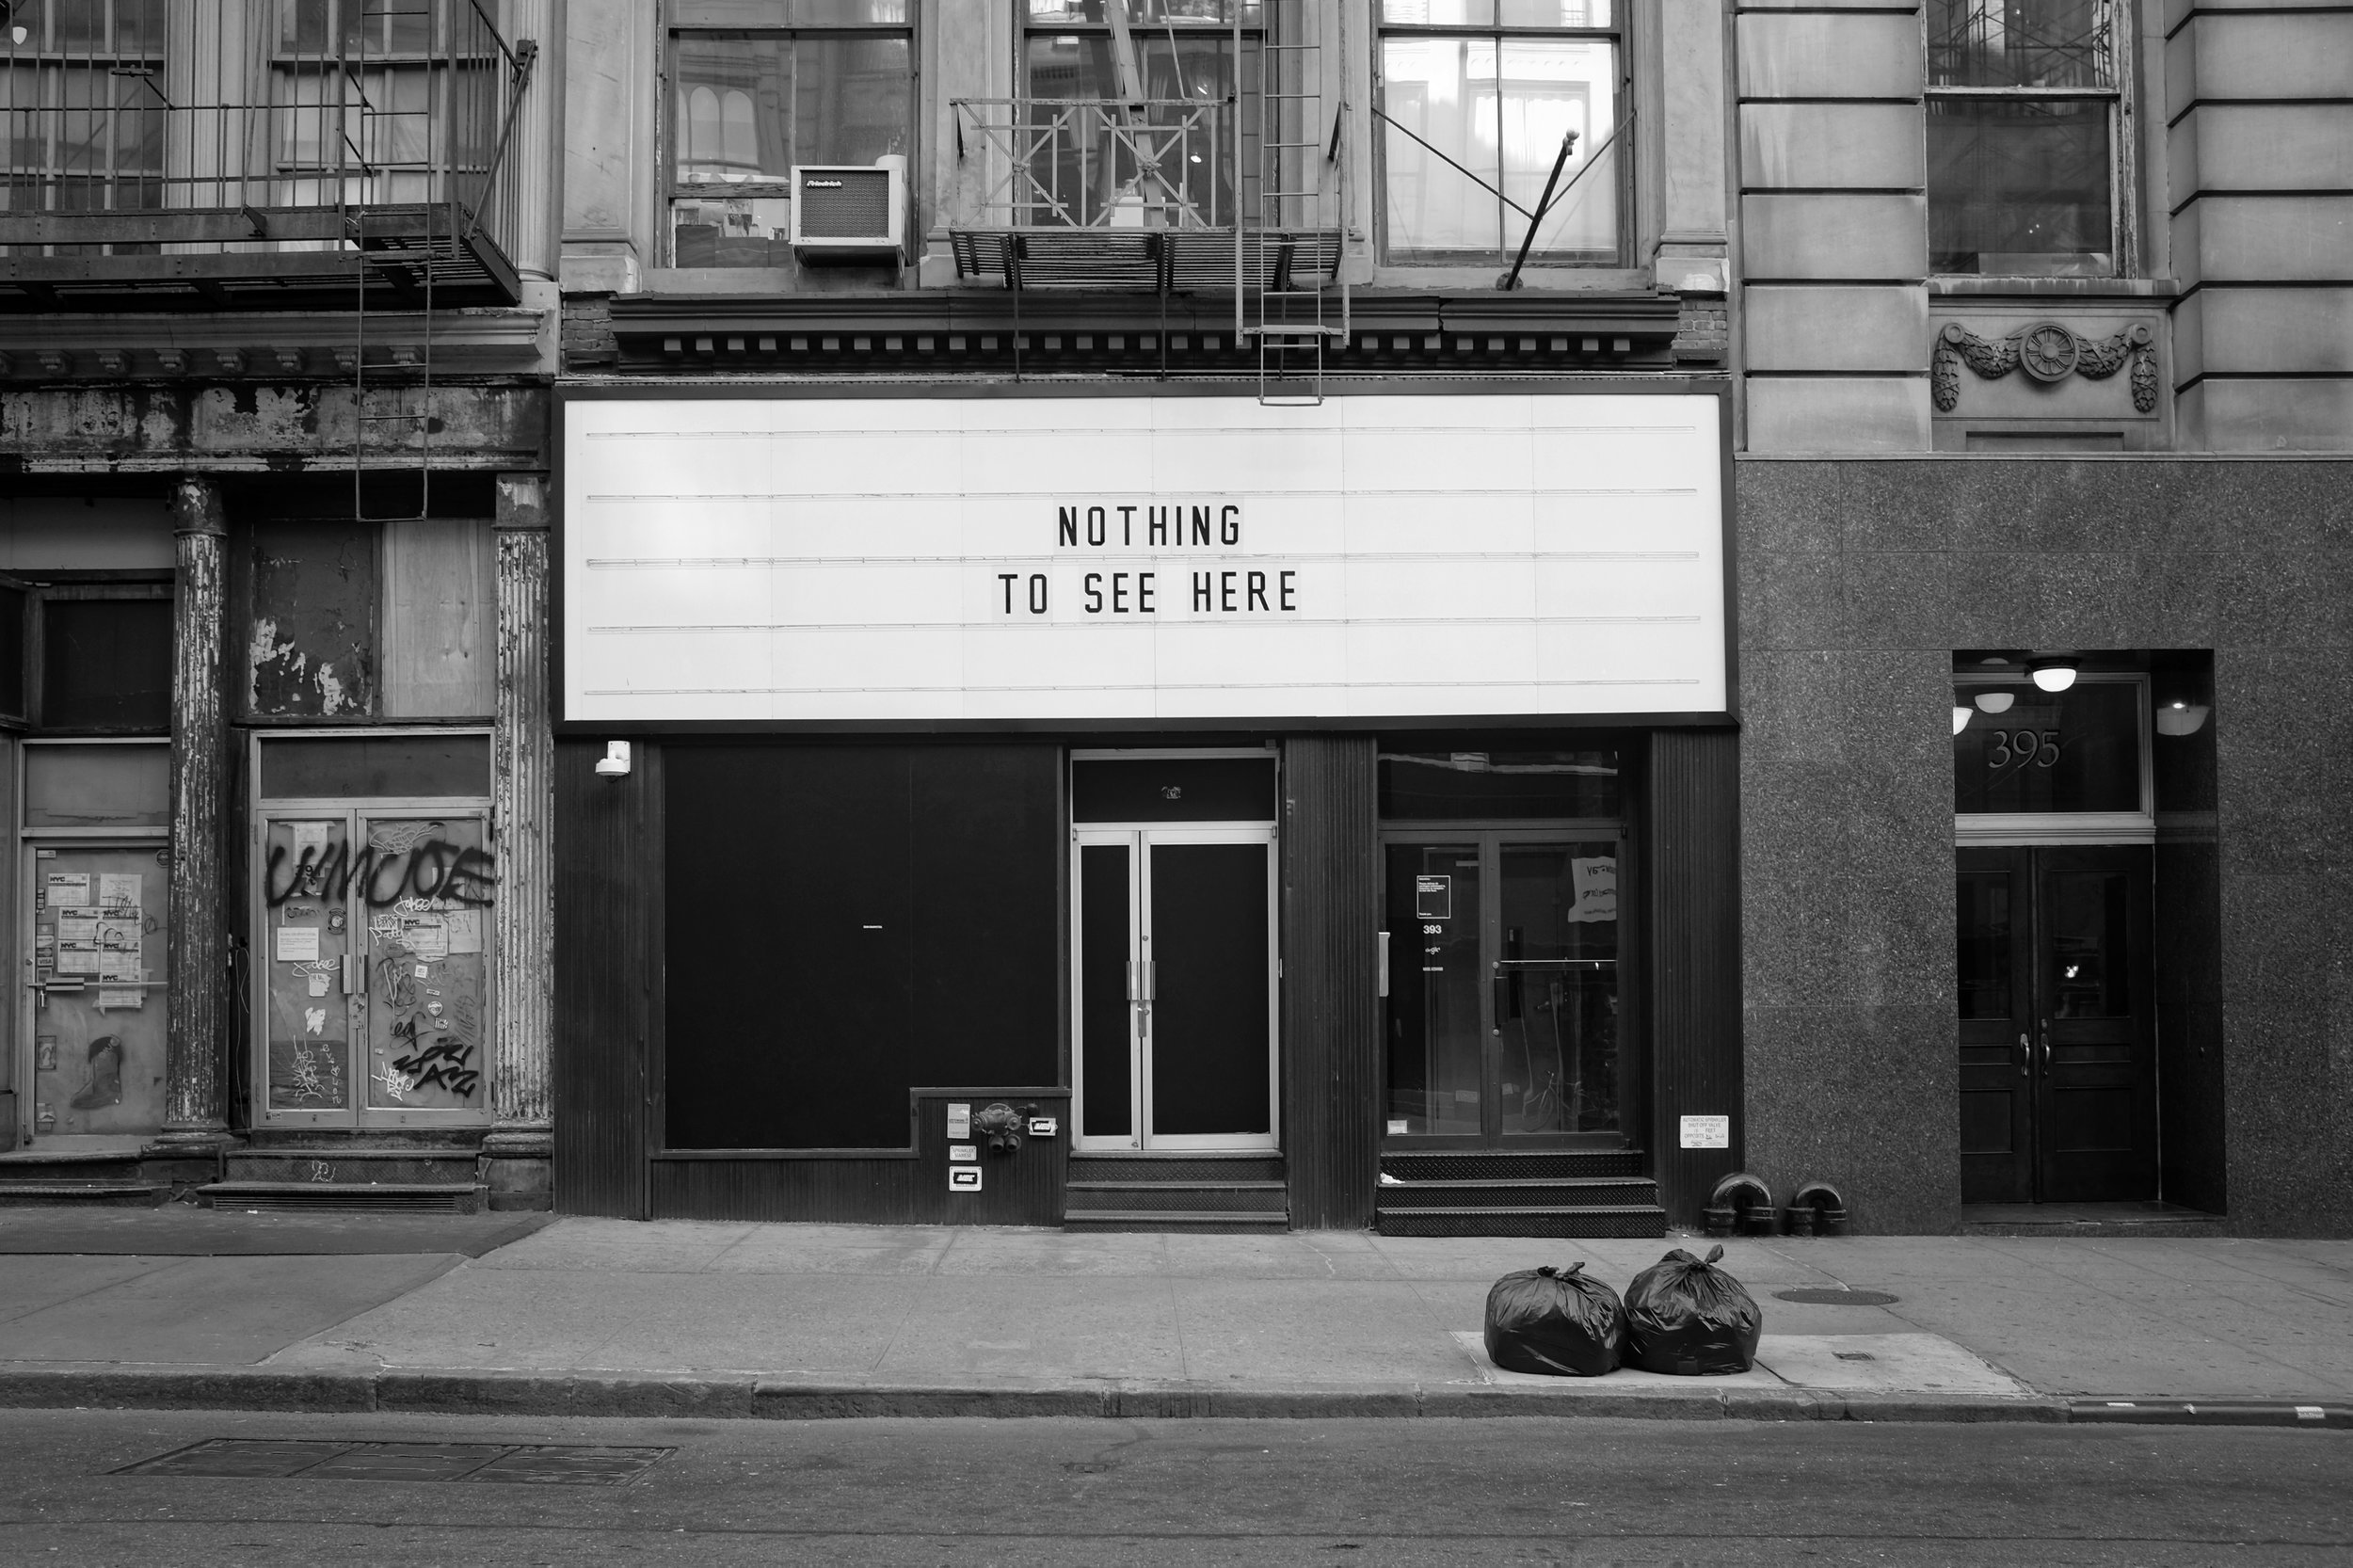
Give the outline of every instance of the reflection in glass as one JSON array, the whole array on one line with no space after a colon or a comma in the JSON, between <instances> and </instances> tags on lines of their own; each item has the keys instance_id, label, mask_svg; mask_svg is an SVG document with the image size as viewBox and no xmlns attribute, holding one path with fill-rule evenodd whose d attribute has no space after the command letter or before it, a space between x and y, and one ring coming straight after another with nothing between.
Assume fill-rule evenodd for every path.
<instances>
[{"instance_id":1,"label":"reflection in glass","mask_svg":"<svg viewBox=\"0 0 2353 1568\"><path fill-rule=\"evenodd\" d=\"M1146 122L1184 136L1172 142L1160 177L1175 187L1184 206L1210 227L1235 222L1234 150L1224 138L1233 134L1234 114L1222 107L1238 93L1244 178L1256 185L1260 40L1254 35L1243 38L1241 82L1236 85L1231 33L1162 31L1133 35L1145 98L1160 105L1145 112ZM1143 227L1146 203L1167 200L1164 190L1141 175L1133 152L1098 120L1076 112L1062 126L1032 171L1060 208L1041 208L1032 221ZM1109 33L1037 33L1026 40L1026 94L1033 103L1119 99L1121 93ZM1210 111L1194 120L1190 110L1173 107L1177 101Z\"/></svg>"},{"instance_id":2,"label":"reflection in glass","mask_svg":"<svg viewBox=\"0 0 2353 1568\"><path fill-rule=\"evenodd\" d=\"M1618 120L1616 44L1608 39L1457 37L1399 34L1382 40L1383 111L1390 120L1383 151L1386 170L1385 216L1391 253L1426 259L1515 252L1553 168L1564 132L1577 135L1530 258L1559 264L1614 264L1618 259L1619 144L1601 146ZM1485 187L1499 187L1516 210ZM1602 166L1577 179L1596 158Z\"/></svg>"},{"instance_id":3,"label":"reflection in glass","mask_svg":"<svg viewBox=\"0 0 2353 1568\"><path fill-rule=\"evenodd\" d=\"M1510 820L1616 817L1621 809L1620 755L1611 747L1582 750L1425 753L1383 751L1378 760L1379 815L1385 819L1425 821Z\"/></svg>"},{"instance_id":4,"label":"reflection in glass","mask_svg":"<svg viewBox=\"0 0 2353 1568\"><path fill-rule=\"evenodd\" d=\"M1503 846L1500 852L1501 943L1494 989L1501 1129L1506 1135L1613 1130L1618 1125L1617 1067L1619 1054L1617 864L1614 842L1571 845Z\"/></svg>"},{"instance_id":5,"label":"reflection in glass","mask_svg":"<svg viewBox=\"0 0 2353 1568\"><path fill-rule=\"evenodd\" d=\"M2127 878L2119 872L2059 871L2049 873L2045 894L2050 936L2052 1018L2063 1019L2126 1017L2132 1013L2127 955Z\"/></svg>"},{"instance_id":6,"label":"reflection in glass","mask_svg":"<svg viewBox=\"0 0 2353 1568\"><path fill-rule=\"evenodd\" d=\"M1959 1016L1964 1019L2006 1019L2012 1016L2012 939L2009 874L2006 872L1971 872L1957 873L1957 913Z\"/></svg>"},{"instance_id":7,"label":"reflection in glass","mask_svg":"<svg viewBox=\"0 0 2353 1568\"><path fill-rule=\"evenodd\" d=\"M1935 87L2089 88L2114 86L2110 0L1928 0L1929 82Z\"/></svg>"},{"instance_id":8,"label":"reflection in glass","mask_svg":"<svg viewBox=\"0 0 2353 1568\"><path fill-rule=\"evenodd\" d=\"M2111 200L2110 99L1929 98L1928 108L1928 183L1930 216L1930 268L1938 273L2013 276L2105 276L2115 272Z\"/></svg>"},{"instance_id":9,"label":"reflection in glass","mask_svg":"<svg viewBox=\"0 0 2353 1568\"><path fill-rule=\"evenodd\" d=\"M1387 851L1390 968L1387 1119L1409 1134L1477 1135L1482 1131L1481 1098L1485 1080L1480 940L1481 901L1481 855L1475 842L1458 845L1393 845Z\"/></svg>"}]
</instances>

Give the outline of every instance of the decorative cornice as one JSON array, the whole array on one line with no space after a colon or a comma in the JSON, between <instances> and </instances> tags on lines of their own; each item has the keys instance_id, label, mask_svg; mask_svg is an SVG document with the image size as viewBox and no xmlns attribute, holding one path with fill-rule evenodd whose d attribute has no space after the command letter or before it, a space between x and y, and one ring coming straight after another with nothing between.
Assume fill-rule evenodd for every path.
<instances>
[{"instance_id":1,"label":"decorative cornice","mask_svg":"<svg viewBox=\"0 0 2353 1568\"><path fill-rule=\"evenodd\" d=\"M2158 381L2153 330L2145 323L2134 323L2105 340L2091 340L2058 323L2046 321L2029 325L1996 340L1981 337L1958 323L1946 323L1940 331L1933 349L1930 378L1933 406L1940 412L1950 413L1958 407L1960 368L1963 363L1981 379L1998 379L2019 369L2034 380L2052 384L2073 375L2092 380L2106 379L2130 363L2129 384L2136 410L2152 413L2158 404Z\"/></svg>"}]
</instances>

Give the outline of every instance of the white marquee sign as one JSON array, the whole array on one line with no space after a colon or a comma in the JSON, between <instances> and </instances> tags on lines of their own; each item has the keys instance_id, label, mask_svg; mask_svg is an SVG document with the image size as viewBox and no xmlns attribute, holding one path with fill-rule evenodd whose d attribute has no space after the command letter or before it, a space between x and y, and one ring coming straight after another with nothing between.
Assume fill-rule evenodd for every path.
<instances>
[{"instance_id":1,"label":"white marquee sign","mask_svg":"<svg viewBox=\"0 0 2353 1568\"><path fill-rule=\"evenodd\" d=\"M573 721L1118 720L1716 712L1726 707L1723 520L1717 404L1711 395L1339 396L1314 408L1268 408L1248 397L572 400L566 406L563 532L565 717Z\"/></svg>"}]
</instances>

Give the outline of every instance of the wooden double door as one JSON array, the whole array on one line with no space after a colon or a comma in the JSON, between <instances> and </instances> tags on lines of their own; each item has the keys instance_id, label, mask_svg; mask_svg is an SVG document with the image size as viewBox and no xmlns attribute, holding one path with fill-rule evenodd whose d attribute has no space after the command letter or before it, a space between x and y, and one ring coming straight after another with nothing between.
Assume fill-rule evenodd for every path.
<instances>
[{"instance_id":1,"label":"wooden double door","mask_svg":"<svg viewBox=\"0 0 2353 1568\"><path fill-rule=\"evenodd\" d=\"M1957 859L1957 948L1960 1020L1960 1123L1964 1203L2134 1201L2154 1198L2158 1188L2152 918L2152 851L2144 845L2055 848L1961 848Z\"/></svg>"}]
</instances>

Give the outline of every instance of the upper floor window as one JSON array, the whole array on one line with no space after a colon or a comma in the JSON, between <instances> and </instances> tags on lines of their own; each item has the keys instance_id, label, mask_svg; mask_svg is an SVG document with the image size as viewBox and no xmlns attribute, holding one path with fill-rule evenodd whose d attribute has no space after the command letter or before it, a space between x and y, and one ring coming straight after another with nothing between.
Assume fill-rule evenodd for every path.
<instances>
[{"instance_id":1,"label":"upper floor window","mask_svg":"<svg viewBox=\"0 0 2353 1568\"><path fill-rule=\"evenodd\" d=\"M673 265L779 267L791 264L791 170L794 165L872 165L887 157L905 158L911 150L913 70L909 0L680 0L674 6L669 65L670 211Z\"/></svg>"},{"instance_id":2,"label":"upper floor window","mask_svg":"<svg viewBox=\"0 0 2353 1568\"><path fill-rule=\"evenodd\" d=\"M1264 40L1262 6L1257 0L1027 0L1020 76L1023 97L1031 105L1074 104L1068 111L1033 110L1024 124L1050 168L1032 168L1041 194L1028 221L1092 226L1229 227L1259 190L1259 61ZM1156 176L1140 166L1136 127L1163 154ZM1131 99L1148 105L1140 112L1126 106Z\"/></svg>"},{"instance_id":3,"label":"upper floor window","mask_svg":"<svg viewBox=\"0 0 2353 1568\"><path fill-rule=\"evenodd\" d=\"M166 0L17 0L0 7L0 123L7 125L0 176L7 183L0 207L14 211L101 211L162 205L168 103L165 97Z\"/></svg>"},{"instance_id":4,"label":"upper floor window","mask_svg":"<svg viewBox=\"0 0 2353 1568\"><path fill-rule=\"evenodd\" d=\"M2120 134L2124 73L2120 68L2114 0L1929 0L1928 8L1928 175L1930 269L1936 273L2018 276L2111 276L2121 272L2128 151Z\"/></svg>"},{"instance_id":5,"label":"upper floor window","mask_svg":"<svg viewBox=\"0 0 2353 1568\"><path fill-rule=\"evenodd\" d=\"M1627 98L1622 29L1614 0L1381 0L1379 56L1384 248L1390 263L1481 265L1516 255L1552 183L1553 203L1543 212L1529 261L1537 265L1623 265L1627 159L1622 127ZM1575 138L1565 162L1560 156L1565 134Z\"/></svg>"}]
</instances>

